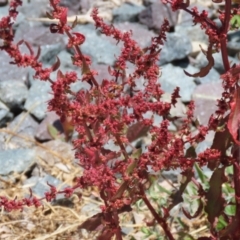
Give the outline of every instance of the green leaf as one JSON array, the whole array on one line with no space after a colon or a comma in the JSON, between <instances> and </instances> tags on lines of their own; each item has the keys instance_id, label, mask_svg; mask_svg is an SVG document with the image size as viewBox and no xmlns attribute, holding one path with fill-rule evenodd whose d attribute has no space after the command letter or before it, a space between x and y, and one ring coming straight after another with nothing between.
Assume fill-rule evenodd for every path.
<instances>
[{"instance_id":1,"label":"green leaf","mask_svg":"<svg viewBox=\"0 0 240 240\"><path fill-rule=\"evenodd\" d=\"M59 139L59 132L55 127L50 124L47 126L47 129L49 133L53 139Z\"/></svg>"},{"instance_id":2,"label":"green leaf","mask_svg":"<svg viewBox=\"0 0 240 240\"><path fill-rule=\"evenodd\" d=\"M154 186L152 186L149 190L149 194L152 200L154 201L158 200L159 196L159 195L154 188Z\"/></svg>"},{"instance_id":3,"label":"green leaf","mask_svg":"<svg viewBox=\"0 0 240 240\"><path fill-rule=\"evenodd\" d=\"M140 210L144 205L144 203L142 199L141 199L137 201L136 204L137 209Z\"/></svg>"},{"instance_id":4,"label":"green leaf","mask_svg":"<svg viewBox=\"0 0 240 240\"><path fill-rule=\"evenodd\" d=\"M186 190L188 195L194 196L192 195L197 195L198 191L197 190L196 185L191 182L190 182L187 187Z\"/></svg>"},{"instance_id":5,"label":"green leaf","mask_svg":"<svg viewBox=\"0 0 240 240\"><path fill-rule=\"evenodd\" d=\"M232 165L227 167L226 166L225 172L227 175L231 175L229 174L233 175L233 166Z\"/></svg>"},{"instance_id":6,"label":"green leaf","mask_svg":"<svg viewBox=\"0 0 240 240\"><path fill-rule=\"evenodd\" d=\"M224 210L225 213L229 216L235 216L236 210L236 206L234 205L227 205Z\"/></svg>"},{"instance_id":7,"label":"green leaf","mask_svg":"<svg viewBox=\"0 0 240 240\"><path fill-rule=\"evenodd\" d=\"M224 220L223 216L220 216L218 219L217 226L216 227L217 231L219 231L223 229L227 226L227 222Z\"/></svg>"},{"instance_id":8,"label":"green leaf","mask_svg":"<svg viewBox=\"0 0 240 240\"><path fill-rule=\"evenodd\" d=\"M179 224L183 229L187 229L189 227L186 225L187 224L183 222L181 217L177 217L176 219Z\"/></svg>"},{"instance_id":9,"label":"green leaf","mask_svg":"<svg viewBox=\"0 0 240 240\"><path fill-rule=\"evenodd\" d=\"M223 226L227 228L223 229L224 230L220 231L219 237L222 239L229 239L224 237L226 237L230 234L234 233L234 231L235 233L238 228L239 230L239 220L235 218L234 217L232 222L230 222L230 224L226 227L226 226ZM224 223L223 221L222 224L225 224L225 222L223 219Z\"/></svg>"},{"instance_id":10,"label":"green leaf","mask_svg":"<svg viewBox=\"0 0 240 240\"><path fill-rule=\"evenodd\" d=\"M209 180L197 163L194 164L194 165L197 172L198 176L202 183L207 184L208 184Z\"/></svg>"},{"instance_id":11,"label":"green leaf","mask_svg":"<svg viewBox=\"0 0 240 240\"><path fill-rule=\"evenodd\" d=\"M223 191L227 196L228 198L230 194L231 195L233 192L234 194L234 189L232 188L230 184L226 183L224 184L223 184L222 188L223 186Z\"/></svg>"},{"instance_id":12,"label":"green leaf","mask_svg":"<svg viewBox=\"0 0 240 240\"><path fill-rule=\"evenodd\" d=\"M231 18L230 22L231 28L239 28L240 26L240 15L235 15Z\"/></svg>"},{"instance_id":13,"label":"green leaf","mask_svg":"<svg viewBox=\"0 0 240 240\"><path fill-rule=\"evenodd\" d=\"M223 210L225 201L222 196L222 184L227 180L224 174L225 170L225 168L223 167L221 168L217 168L213 173L210 180L210 187L206 195L207 203L205 207L205 210L208 215L208 219L211 224L213 224L216 218L220 215Z\"/></svg>"},{"instance_id":14,"label":"green leaf","mask_svg":"<svg viewBox=\"0 0 240 240\"><path fill-rule=\"evenodd\" d=\"M151 235L151 230L150 232L149 228L143 227L142 226L141 231L148 236Z\"/></svg>"}]
</instances>

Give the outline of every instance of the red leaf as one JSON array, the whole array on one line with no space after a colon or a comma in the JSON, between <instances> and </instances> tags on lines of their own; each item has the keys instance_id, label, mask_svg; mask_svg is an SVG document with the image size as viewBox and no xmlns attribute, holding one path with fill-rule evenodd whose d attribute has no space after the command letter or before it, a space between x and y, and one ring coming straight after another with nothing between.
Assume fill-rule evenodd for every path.
<instances>
[{"instance_id":1,"label":"red leaf","mask_svg":"<svg viewBox=\"0 0 240 240\"><path fill-rule=\"evenodd\" d=\"M143 122L138 122L134 124L129 127L127 131L127 137L130 143L131 142L132 142L141 137L145 136L147 133L150 127L145 125Z\"/></svg>"},{"instance_id":2,"label":"red leaf","mask_svg":"<svg viewBox=\"0 0 240 240\"><path fill-rule=\"evenodd\" d=\"M62 13L59 19L62 25L65 25L67 22L67 14L68 8L64 8L62 11Z\"/></svg>"},{"instance_id":3,"label":"red leaf","mask_svg":"<svg viewBox=\"0 0 240 240\"><path fill-rule=\"evenodd\" d=\"M75 35L78 41L79 46L80 45L83 44L85 40L85 36L84 35L80 33L74 32L73 35Z\"/></svg>"},{"instance_id":4,"label":"red leaf","mask_svg":"<svg viewBox=\"0 0 240 240\"><path fill-rule=\"evenodd\" d=\"M24 40L20 40L17 44L17 46L18 46L24 43Z\"/></svg>"},{"instance_id":5,"label":"red leaf","mask_svg":"<svg viewBox=\"0 0 240 240\"><path fill-rule=\"evenodd\" d=\"M56 24L54 23L50 25L50 32L53 33L57 33L59 30L59 26Z\"/></svg>"},{"instance_id":6,"label":"red leaf","mask_svg":"<svg viewBox=\"0 0 240 240\"><path fill-rule=\"evenodd\" d=\"M206 203L205 210L208 216L208 221L212 224L214 223L215 219L219 217L219 215L223 212L224 208L224 200L222 194L222 184L226 182L228 180L227 179L224 173L225 169L224 167L222 168L218 168L214 171L212 175L209 183L210 187L207 193L206 194Z\"/></svg>"},{"instance_id":7,"label":"red leaf","mask_svg":"<svg viewBox=\"0 0 240 240\"><path fill-rule=\"evenodd\" d=\"M36 56L35 55L35 59L36 61L39 57L41 53L41 49L38 45L38 50Z\"/></svg>"},{"instance_id":8,"label":"red leaf","mask_svg":"<svg viewBox=\"0 0 240 240\"><path fill-rule=\"evenodd\" d=\"M95 215L88 219L79 226L79 228L83 228L89 231L93 231L95 230L101 225L102 221L103 215L102 213L99 213Z\"/></svg>"},{"instance_id":9,"label":"red leaf","mask_svg":"<svg viewBox=\"0 0 240 240\"><path fill-rule=\"evenodd\" d=\"M103 231L102 232L97 238L97 240L111 240L115 233L111 230L107 229L106 229Z\"/></svg>"},{"instance_id":10,"label":"red leaf","mask_svg":"<svg viewBox=\"0 0 240 240\"><path fill-rule=\"evenodd\" d=\"M57 74L57 78L64 78L64 76L62 72L60 71L62 70L58 70Z\"/></svg>"},{"instance_id":11,"label":"red leaf","mask_svg":"<svg viewBox=\"0 0 240 240\"><path fill-rule=\"evenodd\" d=\"M65 137L65 140L68 141L71 137L74 130L74 125L73 127L72 121L70 117L66 117L63 122L63 120L61 120L61 122L63 129Z\"/></svg>"},{"instance_id":12,"label":"red leaf","mask_svg":"<svg viewBox=\"0 0 240 240\"><path fill-rule=\"evenodd\" d=\"M203 77L207 75L213 66L214 64L214 59L212 55L212 45L209 45L208 49L206 55L207 53L208 64L200 70L200 72L194 74L190 74L184 70L185 74L190 77Z\"/></svg>"},{"instance_id":13,"label":"red leaf","mask_svg":"<svg viewBox=\"0 0 240 240\"><path fill-rule=\"evenodd\" d=\"M239 134L240 128L240 88L238 85L237 88L235 92L234 100L231 104L231 111L229 117L228 124L227 124L229 131L231 134L236 144L240 145L240 132Z\"/></svg>"},{"instance_id":14,"label":"red leaf","mask_svg":"<svg viewBox=\"0 0 240 240\"><path fill-rule=\"evenodd\" d=\"M119 188L117 192L110 200L111 201L113 201L117 199L121 198L125 191L128 187L129 183L128 181L124 181L120 187Z\"/></svg>"},{"instance_id":15,"label":"red leaf","mask_svg":"<svg viewBox=\"0 0 240 240\"><path fill-rule=\"evenodd\" d=\"M58 57L57 58L56 64L55 62L52 67L52 71L56 71L59 67L60 65L60 61Z\"/></svg>"}]
</instances>

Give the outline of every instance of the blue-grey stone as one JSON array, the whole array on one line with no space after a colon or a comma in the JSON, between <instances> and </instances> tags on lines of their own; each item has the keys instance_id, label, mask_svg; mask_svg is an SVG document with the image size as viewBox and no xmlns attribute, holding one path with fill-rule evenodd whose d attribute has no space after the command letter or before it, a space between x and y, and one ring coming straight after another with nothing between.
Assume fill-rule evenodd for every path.
<instances>
[{"instance_id":1,"label":"blue-grey stone","mask_svg":"<svg viewBox=\"0 0 240 240\"><path fill-rule=\"evenodd\" d=\"M0 100L4 103L11 109L22 109L23 107L23 103L24 103L26 99L28 94L28 90L26 85L23 82L14 80L8 80L6 81L0 81Z\"/></svg>"},{"instance_id":2,"label":"blue-grey stone","mask_svg":"<svg viewBox=\"0 0 240 240\"><path fill-rule=\"evenodd\" d=\"M51 90L52 92L51 87L49 82L46 82L37 80L35 81L34 81L30 89L29 88L29 93L27 99L25 103L24 108L32 114L39 120L42 120L46 115L47 107L47 103L52 97Z\"/></svg>"},{"instance_id":3,"label":"blue-grey stone","mask_svg":"<svg viewBox=\"0 0 240 240\"><path fill-rule=\"evenodd\" d=\"M178 60L183 59L188 56L187 55L191 53L192 49L192 47L190 39L185 35L184 35L177 33L167 33L167 40L164 44L160 53L160 59L159 64L162 65L166 63L172 62L174 60Z\"/></svg>"},{"instance_id":4,"label":"blue-grey stone","mask_svg":"<svg viewBox=\"0 0 240 240\"><path fill-rule=\"evenodd\" d=\"M44 197L46 192L49 192L50 190L50 185L57 187L62 183L60 180L50 175L46 175L42 177L33 176L25 181L24 184L24 185L28 185L31 189L34 195L36 195L39 197ZM57 194L56 200L64 197L64 194ZM68 186L66 185L65 185L60 188L63 189Z\"/></svg>"},{"instance_id":5,"label":"blue-grey stone","mask_svg":"<svg viewBox=\"0 0 240 240\"><path fill-rule=\"evenodd\" d=\"M215 82L219 82L221 81L219 72L216 72L218 71L214 68L213 67L205 77L197 77L195 81L198 84L211 83Z\"/></svg>"},{"instance_id":6,"label":"blue-grey stone","mask_svg":"<svg viewBox=\"0 0 240 240\"><path fill-rule=\"evenodd\" d=\"M80 25L76 26L74 30L81 33L85 35L86 39L84 43L82 44L81 48L84 54L89 55L91 58L93 62L101 64L113 65L116 59L116 58L120 53L120 49L109 40L105 38L102 38L100 34L97 34L95 27L91 24L86 24L88 25Z\"/></svg>"},{"instance_id":7,"label":"blue-grey stone","mask_svg":"<svg viewBox=\"0 0 240 240\"><path fill-rule=\"evenodd\" d=\"M208 44L208 37L203 29L201 29L200 25L188 25L180 24L175 27L175 32L181 34L183 37L184 35L187 36L190 40L191 41L195 41L202 42Z\"/></svg>"},{"instance_id":8,"label":"blue-grey stone","mask_svg":"<svg viewBox=\"0 0 240 240\"><path fill-rule=\"evenodd\" d=\"M12 64L9 63L13 61L14 60L10 58L6 52L2 51L0 53L0 82L3 81L10 81L8 82L15 80L26 83L27 81L27 74L29 70L28 68L18 67L16 65Z\"/></svg>"},{"instance_id":9,"label":"blue-grey stone","mask_svg":"<svg viewBox=\"0 0 240 240\"><path fill-rule=\"evenodd\" d=\"M196 86L195 81L194 83L194 78L190 77L187 76L184 72L182 68L175 66L174 67L172 64L163 65L161 70L162 74L160 78L159 79L159 83L161 84L161 88L166 92L171 94L176 87L180 87L180 92L181 100L184 102L188 102L191 100L191 96ZM196 69L191 66L188 66L185 70L192 73L192 72L196 70Z\"/></svg>"},{"instance_id":10,"label":"blue-grey stone","mask_svg":"<svg viewBox=\"0 0 240 240\"><path fill-rule=\"evenodd\" d=\"M138 14L145 9L143 8L145 7L138 5L136 5L128 3L123 3L120 7L113 10L113 16L114 22L123 22L127 21L130 22L134 22L138 20Z\"/></svg>"},{"instance_id":11,"label":"blue-grey stone","mask_svg":"<svg viewBox=\"0 0 240 240\"><path fill-rule=\"evenodd\" d=\"M0 170L0 174L2 175L6 175L12 172L19 172L19 173L27 170L35 161L35 150L33 149L10 149L6 150L1 150L0 153L0 166L1 166Z\"/></svg>"},{"instance_id":12,"label":"blue-grey stone","mask_svg":"<svg viewBox=\"0 0 240 240\"><path fill-rule=\"evenodd\" d=\"M34 144L33 139L34 141L34 135L39 124L34 119L29 113L23 112L17 116L7 127L6 129L14 133L14 135L6 133L2 133L7 141L6 145L5 143L5 148L7 148L11 145L12 147L12 145L24 148L29 148L33 146ZM31 141L25 140L25 139L25 138L30 140Z\"/></svg>"},{"instance_id":13,"label":"blue-grey stone","mask_svg":"<svg viewBox=\"0 0 240 240\"><path fill-rule=\"evenodd\" d=\"M13 118L13 114L11 113L9 108L2 102L0 100L0 127L4 127L8 121L9 121Z\"/></svg>"}]
</instances>

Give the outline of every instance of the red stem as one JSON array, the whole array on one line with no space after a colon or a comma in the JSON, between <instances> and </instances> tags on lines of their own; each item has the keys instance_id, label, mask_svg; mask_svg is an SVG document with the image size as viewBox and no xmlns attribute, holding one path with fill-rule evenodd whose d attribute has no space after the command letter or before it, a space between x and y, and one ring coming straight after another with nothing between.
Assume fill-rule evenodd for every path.
<instances>
[{"instance_id":1,"label":"red stem","mask_svg":"<svg viewBox=\"0 0 240 240\"><path fill-rule=\"evenodd\" d=\"M144 186L140 183L139 185L140 193L144 202L147 206L150 211L154 217L155 219L162 228L164 231L169 240L174 240L174 238L169 229L169 227L167 223L164 218L161 217L155 210L146 196L144 189Z\"/></svg>"},{"instance_id":2,"label":"red stem","mask_svg":"<svg viewBox=\"0 0 240 240\"><path fill-rule=\"evenodd\" d=\"M235 160L233 167L234 176L233 176L235 192L236 208L236 212L233 221L237 222L238 226L240 222L240 147L235 144L234 143L233 150L233 156ZM227 37L228 28L229 30L229 25L231 14L231 10L232 0L225 0L225 16L223 24L221 30L221 34L225 34ZM228 60L227 47L227 42L226 38L222 38L220 42L221 46L222 59L223 61L224 67L226 72L228 72L230 68L230 65ZM233 239L239 239L240 234L240 230L239 229L235 229L231 235L232 235Z\"/></svg>"},{"instance_id":3,"label":"red stem","mask_svg":"<svg viewBox=\"0 0 240 240\"><path fill-rule=\"evenodd\" d=\"M221 28L221 32L222 36L224 34L227 38L227 33L229 28L229 24L231 15L231 0L226 0L225 3L225 16L223 24ZM226 38L222 38L220 41L221 46L221 50L222 58L224 66L226 73L230 68L230 66L228 58L227 47L227 40Z\"/></svg>"},{"instance_id":4,"label":"red stem","mask_svg":"<svg viewBox=\"0 0 240 240\"><path fill-rule=\"evenodd\" d=\"M90 74L91 72L89 67L88 64L86 62L85 58L80 49L79 46L74 46L74 49L76 53L80 56L82 61L85 67L86 66L87 68L87 70ZM93 84L97 87L99 86L99 85L93 75L91 74L91 80ZM65 32L70 39L72 39L72 36L69 31L66 30Z\"/></svg>"},{"instance_id":5,"label":"red stem","mask_svg":"<svg viewBox=\"0 0 240 240\"><path fill-rule=\"evenodd\" d=\"M120 229L119 223L119 219L118 214L116 209L114 212L114 219L117 226L116 237L117 240L122 240L121 227Z\"/></svg>"}]
</instances>

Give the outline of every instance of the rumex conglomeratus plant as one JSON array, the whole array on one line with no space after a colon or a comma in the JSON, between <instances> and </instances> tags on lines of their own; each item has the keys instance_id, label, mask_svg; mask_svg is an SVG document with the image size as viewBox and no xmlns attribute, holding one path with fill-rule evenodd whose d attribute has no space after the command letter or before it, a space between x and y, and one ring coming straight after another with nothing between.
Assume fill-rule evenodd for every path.
<instances>
[{"instance_id":1,"label":"rumex conglomeratus plant","mask_svg":"<svg viewBox=\"0 0 240 240\"><path fill-rule=\"evenodd\" d=\"M170 115L170 111L175 105L180 96L178 87L173 91L170 102L165 102L162 97L164 92L158 80L161 74L157 61L161 55L161 47L166 40L166 33L170 28L167 20L160 24L161 28L157 37L152 37L150 46L143 49L131 38L131 32L121 32L113 26L107 24L99 17L97 8L92 11L92 16L96 27L101 33L122 43L121 55L117 56L114 66L109 66L109 77L100 83L96 80L97 70L91 68L91 59L83 54L81 48L85 38L83 34L74 32L74 27L77 23L77 19L70 27L67 22L67 9L59 5L60 0L49 0L52 10L47 16L51 19L57 19L59 23L51 23L50 28L51 34L66 34L68 38L67 48L73 48L72 64L79 67L81 74L73 71L64 73L58 69L57 79L50 79L51 72L56 71L60 66L59 60L50 68L43 68L42 63L38 61L40 49L36 55L27 41L23 40L14 45L13 24L18 14L17 8L23 3L19 0L12 0L10 4L9 15L1 19L0 26L1 50L7 52L12 59L11 63L21 67L32 67L35 71L35 78L51 83L53 96L49 103L49 110L54 111L59 115L66 132L71 125L78 132L78 137L73 142L79 164L84 170L83 176L76 176L74 185L58 192L52 185L43 198L38 199L30 194L29 198L9 200L5 196L0 197L0 205L7 211L21 209L25 206L41 206L41 200L53 201L58 193L64 193L68 198L78 189L93 187L97 188L100 196L104 203L101 207L102 212L95 215L79 226L90 230L100 229L98 239L111 239L114 235L118 240L123 239L119 222L119 214L133 210L131 206L141 199L146 205L152 215L155 222L160 225L167 239L176 239L170 228L169 213L172 208L182 202L184 192L189 184L193 184L197 192L198 208L192 216L188 210L183 208L182 212L191 219L205 213L208 223L208 235L197 239L239 239L240 235L240 132L240 86L239 82L240 64L230 65L227 54L227 34L230 28L230 21L233 16L239 14L239 7L233 4L232 0L216 1L224 3L224 10L219 12L219 18L222 24L219 28L208 16L208 11L199 12L196 7L190 8L189 1L175 0L164 0L163 2L171 5L173 11L182 10L187 14L191 14L194 25L199 23L210 41L207 50L202 50L209 63L197 73L192 74L185 72L188 76L201 77L206 76L214 64L213 53L221 51L225 72L221 77L224 90L221 98L216 103L218 109L211 117L207 126L197 124L193 116L194 102L189 103L186 115L177 131L173 133L169 129L169 124L177 118ZM160 210L155 209L145 192L157 179L160 171L181 168L183 179L178 189L169 196L170 202ZM203 187L203 182L196 180L194 173L194 165L199 169L204 166L208 166L213 172L207 188ZM212 147L197 155L194 150L197 144L203 141L210 130L216 131ZM146 133L148 132L152 142L142 151L133 146L132 142ZM88 90L82 89L77 92L72 91L70 85L78 81L87 82L89 86ZM225 198L223 184L228 184L234 194L230 200ZM30 54L21 54L20 47L24 43L29 50ZM228 177L225 170L229 167L233 167L233 178ZM227 206L234 206L233 215L228 215L225 210ZM125 74L129 63L134 65L134 70L129 74ZM159 124L154 124L154 116L161 116L163 121ZM118 147L113 150L105 147L110 141ZM139 79L144 79L143 89L139 89L138 85ZM192 133L191 127L194 122L198 132ZM219 227L219 218L226 223L223 227ZM150 118L145 117L148 112L152 114Z\"/></svg>"}]
</instances>

